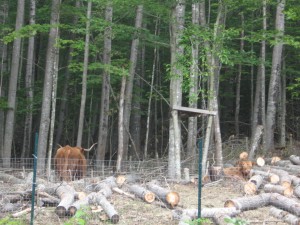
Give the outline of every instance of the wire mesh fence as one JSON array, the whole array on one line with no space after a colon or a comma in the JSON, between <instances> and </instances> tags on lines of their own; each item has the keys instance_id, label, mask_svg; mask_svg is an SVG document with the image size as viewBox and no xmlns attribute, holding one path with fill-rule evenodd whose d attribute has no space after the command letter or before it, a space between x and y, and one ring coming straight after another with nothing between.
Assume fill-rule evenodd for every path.
<instances>
[{"instance_id":1,"label":"wire mesh fence","mask_svg":"<svg viewBox=\"0 0 300 225\"><path fill-rule=\"evenodd\" d=\"M198 177L198 155L187 157L181 163L183 175L186 167L189 171L189 178L182 176L183 180L173 180L168 178L168 164L166 160L133 161L123 161L122 166L122 174L115 174L116 161L102 161L88 160L86 164L86 173L79 176L80 167L64 168L66 173L61 176L53 160L48 168L46 159L37 159L39 164L42 160L46 165L44 170L37 170L36 191L35 200L32 199L32 188L34 159L9 159L10 168L0 167L0 224L8 224L17 220L17 224L29 224L31 220L31 202L34 201L34 211L33 224L106 224L110 223L127 224L187 224L198 217L197 211L199 202ZM225 219L234 223L247 224L299 224L300 208L298 189L300 182L292 171L277 172L288 168L288 166L276 169L269 165L261 168L255 179L240 177L235 174L220 173L217 179L211 179L202 183L201 192L201 217L210 219L204 224L226 224ZM223 144L224 156L225 163L237 160L240 152L247 149L247 139L236 141L229 141ZM279 179L276 184L271 182L270 176L276 173ZM208 160L213 166L214 158L214 152L210 150ZM285 185L280 184L280 180L286 180ZM155 192L154 199L148 192ZM249 190L255 190L252 194L247 194ZM77 164L69 161L71 165Z\"/></svg>"}]
</instances>

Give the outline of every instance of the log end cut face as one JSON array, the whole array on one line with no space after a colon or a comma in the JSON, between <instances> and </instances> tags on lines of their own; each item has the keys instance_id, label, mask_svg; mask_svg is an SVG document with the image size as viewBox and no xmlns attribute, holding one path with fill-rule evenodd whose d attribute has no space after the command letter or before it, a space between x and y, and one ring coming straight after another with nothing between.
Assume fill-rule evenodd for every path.
<instances>
[{"instance_id":1,"label":"log end cut face","mask_svg":"<svg viewBox=\"0 0 300 225\"><path fill-rule=\"evenodd\" d=\"M166 196L166 202L170 204L171 208L173 208L177 206L179 204L180 198L179 194L177 192L171 191L173 192L169 192Z\"/></svg>"}]
</instances>

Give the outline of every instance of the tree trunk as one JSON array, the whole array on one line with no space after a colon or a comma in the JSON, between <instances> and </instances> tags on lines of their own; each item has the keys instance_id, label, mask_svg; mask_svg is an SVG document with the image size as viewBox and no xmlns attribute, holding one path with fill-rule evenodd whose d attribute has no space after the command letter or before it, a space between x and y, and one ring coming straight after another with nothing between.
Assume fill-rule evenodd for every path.
<instances>
[{"instance_id":1,"label":"tree trunk","mask_svg":"<svg viewBox=\"0 0 300 225\"><path fill-rule=\"evenodd\" d=\"M108 69L104 69L103 73L102 84L101 106L100 111L100 115L98 135L97 156L97 160L105 160L105 155L107 148L107 139L109 130L108 125L110 105L110 73ZM111 25L105 28L104 37L103 61L104 65L110 66L111 62L112 35L112 29ZM106 7L105 15L105 19L110 25L112 23L113 9L110 1ZM99 163L99 165L101 164L103 163Z\"/></svg>"},{"instance_id":2,"label":"tree trunk","mask_svg":"<svg viewBox=\"0 0 300 225\"><path fill-rule=\"evenodd\" d=\"M118 153L117 157L116 170L117 172L121 172L121 164L123 159L124 143L124 112L124 100L126 81L126 77L124 76L123 75L122 79L120 95L119 104L119 108L118 127Z\"/></svg>"},{"instance_id":3,"label":"tree trunk","mask_svg":"<svg viewBox=\"0 0 300 225\"><path fill-rule=\"evenodd\" d=\"M281 79L281 102L279 116L280 114L280 125L279 123L280 131L280 136L279 140L280 146L285 147L286 145L286 103L287 105L286 96L286 72L285 63L285 59L283 59L283 69Z\"/></svg>"},{"instance_id":4,"label":"tree trunk","mask_svg":"<svg viewBox=\"0 0 300 225\"><path fill-rule=\"evenodd\" d=\"M194 36L190 38L191 40L191 48L192 46L191 55L192 59L191 60L192 62L190 68L190 78L189 101L189 107L193 108L197 108L198 84L198 73L199 75L198 66L199 62L198 58L199 52L199 43L197 39L198 38ZM197 145L197 117L189 117L188 120L188 129L187 152L187 158L191 158L190 157L194 158L196 157ZM199 27L199 2L196 2L192 4L192 22L195 26L198 25ZM194 159L192 162L191 168L194 169L195 161Z\"/></svg>"},{"instance_id":5,"label":"tree trunk","mask_svg":"<svg viewBox=\"0 0 300 225\"><path fill-rule=\"evenodd\" d=\"M266 84L265 73L266 53L266 44L265 35L264 33L264 38L261 43L261 67L260 65L261 71L261 116L262 124L264 129L262 143L263 147L263 151L266 151L266 89L265 82ZM263 9L262 7L263 15L263 31L266 32L267 30L267 9L267 4L266 0L263 0Z\"/></svg>"},{"instance_id":6,"label":"tree trunk","mask_svg":"<svg viewBox=\"0 0 300 225\"><path fill-rule=\"evenodd\" d=\"M239 137L239 122L240 104L240 93L241 83L242 69L242 65L241 62L238 66L238 73L236 83L236 97L235 114L235 133L236 137ZM240 47L240 52L241 54L244 50L244 15L242 11L241 14L241 21L242 25Z\"/></svg>"},{"instance_id":7,"label":"tree trunk","mask_svg":"<svg viewBox=\"0 0 300 225\"><path fill-rule=\"evenodd\" d=\"M83 69L82 82L82 90L81 101L79 118L78 129L76 146L82 146L82 140L84 125L85 107L86 103L87 87L87 77L89 58L89 50L90 30L90 24L91 14L92 2L88 0L87 13L86 32L85 40L84 57Z\"/></svg>"},{"instance_id":8,"label":"tree trunk","mask_svg":"<svg viewBox=\"0 0 300 225\"><path fill-rule=\"evenodd\" d=\"M4 97L5 96L3 87L4 77L4 73L7 73L8 68L7 67L7 48L8 46L1 42L0 45L1 58L0 71L0 98ZM0 108L0 158L3 158L4 144L4 139L5 131L4 133L5 123L5 117L3 109ZM5 0L0 3L0 12L1 16L0 19L0 23L1 25L6 23L6 20L8 16L8 2L9 1Z\"/></svg>"},{"instance_id":9,"label":"tree trunk","mask_svg":"<svg viewBox=\"0 0 300 225\"><path fill-rule=\"evenodd\" d=\"M283 13L285 5L285 0L278 0L278 3L276 13L276 26L275 28L278 32L275 37L275 44L273 49L272 62L272 67L268 95L268 100L266 120L266 151L269 152L274 149L274 134L275 128L276 110L276 106L278 94L278 88L280 79L281 62L282 56L283 42L282 38L284 33L284 13Z\"/></svg>"},{"instance_id":10,"label":"tree trunk","mask_svg":"<svg viewBox=\"0 0 300 225\"><path fill-rule=\"evenodd\" d=\"M150 127L151 109L151 104L153 92L154 84L154 79L156 70L158 51L157 52L158 47L156 46L155 45L154 52L154 57L152 66L152 70L150 88L150 94L148 102L147 118L146 129L146 134L144 148L144 159L147 159L148 157L148 146ZM155 29L155 36L157 36L158 30L158 19L156 20Z\"/></svg>"},{"instance_id":11,"label":"tree trunk","mask_svg":"<svg viewBox=\"0 0 300 225\"><path fill-rule=\"evenodd\" d=\"M67 109L68 91L69 82L70 74L70 70L68 66L67 66L65 71L64 74L64 83L62 95L60 99L60 106L58 120L56 133L55 144L54 146L57 146L57 144L63 145L67 144L65 142L61 143L60 144L62 134L64 130L65 121L65 117ZM73 54L74 50L73 47L69 47L67 64L69 66L73 59ZM77 25L78 19L79 18L75 15L73 19L73 23ZM78 8L80 7L80 3L79 0L76 0L76 3L75 7ZM71 39L75 39L75 35L71 33Z\"/></svg>"},{"instance_id":12,"label":"tree trunk","mask_svg":"<svg viewBox=\"0 0 300 225\"><path fill-rule=\"evenodd\" d=\"M263 133L263 127L262 125L258 125L255 130L255 132L252 137L250 150L249 157L250 160L253 160L255 155L255 151L257 150L261 139L261 137Z\"/></svg>"},{"instance_id":13,"label":"tree trunk","mask_svg":"<svg viewBox=\"0 0 300 225\"><path fill-rule=\"evenodd\" d=\"M139 36L137 32L135 36L136 37L132 40L131 51L130 60L129 75L128 79L126 82L125 98L124 111L124 140L123 149L124 147L123 155L124 153L123 157L126 161L127 159L128 153L129 133L129 129L131 112L132 104L131 106L132 100L133 86L136 68L138 51L139 41ZM136 16L135 25L135 29L137 29L138 30L142 28L143 10L143 5L139 5L137 9Z\"/></svg>"},{"instance_id":14,"label":"tree trunk","mask_svg":"<svg viewBox=\"0 0 300 225\"><path fill-rule=\"evenodd\" d=\"M12 143L14 132L14 127L16 108L16 96L18 76L19 72L21 47L21 38L16 38L13 43L12 58L12 62L9 82L8 97L8 109L6 114L6 118L4 138L4 143L3 156L6 160L3 161L3 167L10 167L10 160L12 153ZM15 27L16 31L20 30L23 26L24 20L25 0L18 0L17 13Z\"/></svg>"},{"instance_id":15,"label":"tree trunk","mask_svg":"<svg viewBox=\"0 0 300 225\"><path fill-rule=\"evenodd\" d=\"M48 137L49 131L50 119L51 98L53 81L54 66L58 49L57 50L56 42L59 36L59 28L56 26L59 22L59 14L60 0L52 0L51 17L50 23L52 26L50 29L47 48L46 61L45 73L42 103L41 114L40 126L39 130L38 149L38 156L41 160L38 163L38 170L45 170L45 161L47 150Z\"/></svg>"},{"instance_id":16,"label":"tree trunk","mask_svg":"<svg viewBox=\"0 0 300 225\"><path fill-rule=\"evenodd\" d=\"M185 0L176 0L177 3L175 7L172 11L171 34L171 70L170 93L170 105L172 109L175 106L181 106L182 102L182 86L183 72L177 65L179 62L179 58L183 56L184 52L183 46L180 46L180 41L182 37L184 28L185 4ZM169 125L169 143L168 166L168 176L173 179L181 179L181 162L180 158L181 150L181 133L180 120L177 110L172 110Z\"/></svg>"},{"instance_id":17,"label":"tree trunk","mask_svg":"<svg viewBox=\"0 0 300 225\"><path fill-rule=\"evenodd\" d=\"M24 128L24 134L22 151L21 158L28 158L30 153L31 145L32 122L33 94L33 86L34 82L33 81L34 57L35 37L30 37L28 43L27 61L26 66L25 84L26 90L27 108L25 121ZM34 26L35 22L36 6L36 2L35 0L31 0L30 3L30 17L29 24Z\"/></svg>"}]
</instances>

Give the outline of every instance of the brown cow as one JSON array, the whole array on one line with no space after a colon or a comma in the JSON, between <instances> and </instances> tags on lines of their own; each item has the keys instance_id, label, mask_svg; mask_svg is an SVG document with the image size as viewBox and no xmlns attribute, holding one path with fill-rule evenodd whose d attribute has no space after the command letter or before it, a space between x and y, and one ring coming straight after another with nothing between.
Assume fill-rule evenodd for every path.
<instances>
[{"instance_id":1,"label":"brown cow","mask_svg":"<svg viewBox=\"0 0 300 225\"><path fill-rule=\"evenodd\" d=\"M57 151L54 157L55 169L58 175L61 180L68 181L78 179L80 179L86 176L87 165L86 160L84 153L84 151L90 151L96 143L89 148L90 149L86 149L79 147L72 147L68 145L64 146L65 147L60 146L60 147Z\"/></svg>"}]
</instances>

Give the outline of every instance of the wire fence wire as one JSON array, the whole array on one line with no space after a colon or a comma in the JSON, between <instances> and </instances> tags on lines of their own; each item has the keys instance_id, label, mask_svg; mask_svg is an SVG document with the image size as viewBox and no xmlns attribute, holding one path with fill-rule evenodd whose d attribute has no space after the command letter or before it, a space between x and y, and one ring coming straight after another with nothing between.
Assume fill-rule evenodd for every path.
<instances>
[{"instance_id":1,"label":"wire fence wire","mask_svg":"<svg viewBox=\"0 0 300 225\"><path fill-rule=\"evenodd\" d=\"M122 175L135 175L140 179L135 183L145 188L148 181L158 180L161 186L167 190L180 193L180 200L179 207L172 210L164 206L162 199L155 200L155 204L148 204L138 198L132 198L114 191L108 199L120 216L119 224L129 225L128 224L166 225L179 224L177 220L171 214L177 210L197 209L198 205L197 197L198 193L198 155L186 157L181 163L182 175L186 167L190 172L189 182L184 183L168 180L168 163L165 159L142 161L122 161ZM0 224L10 224L4 220L11 221L17 220L19 224L29 224L30 218L29 213L18 215L19 212L30 211L34 158L27 159L1 159L0 164ZM92 204L87 207L82 207L77 216L58 216L56 210L61 201L60 197L56 195L55 189L47 193L40 190L41 185L45 189L62 184L61 175L56 171L55 163L52 159L50 170L37 170L37 187L34 224L48 225L53 224L84 224L103 224L107 224L109 219L106 212L98 205ZM236 177L225 176L221 174L220 180L203 184L201 202L203 208L223 208L227 201L245 197L244 187L246 180L242 180ZM67 182L76 192L76 199L81 192L86 196L102 181L111 176L117 177L115 169L116 161L111 160L97 161L87 159L86 174L78 181L78 167L65 174L70 177ZM246 208L236 217L242 221L252 224L270 224L274 225L295 224L276 217L270 213L271 207L267 204L257 208L250 206ZM239 153L248 149L248 139L233 140L223 143L224 163L231 162L239 158ZM214 146L210 146L208 161L212 164L215 160L213 152ZM10 160L10 168L3 168L2 164L4 160ZM264 193L263 184L255 195ZM37 163L46 162L46 159L37 158ZM300 205L297 198L292 197L294 202ZM123 191L128 192L128 187L122 186ZM212 219L206 224L213 224ZM283 209L279 206L275 209Z\"/></svg>"}]
</instances>

